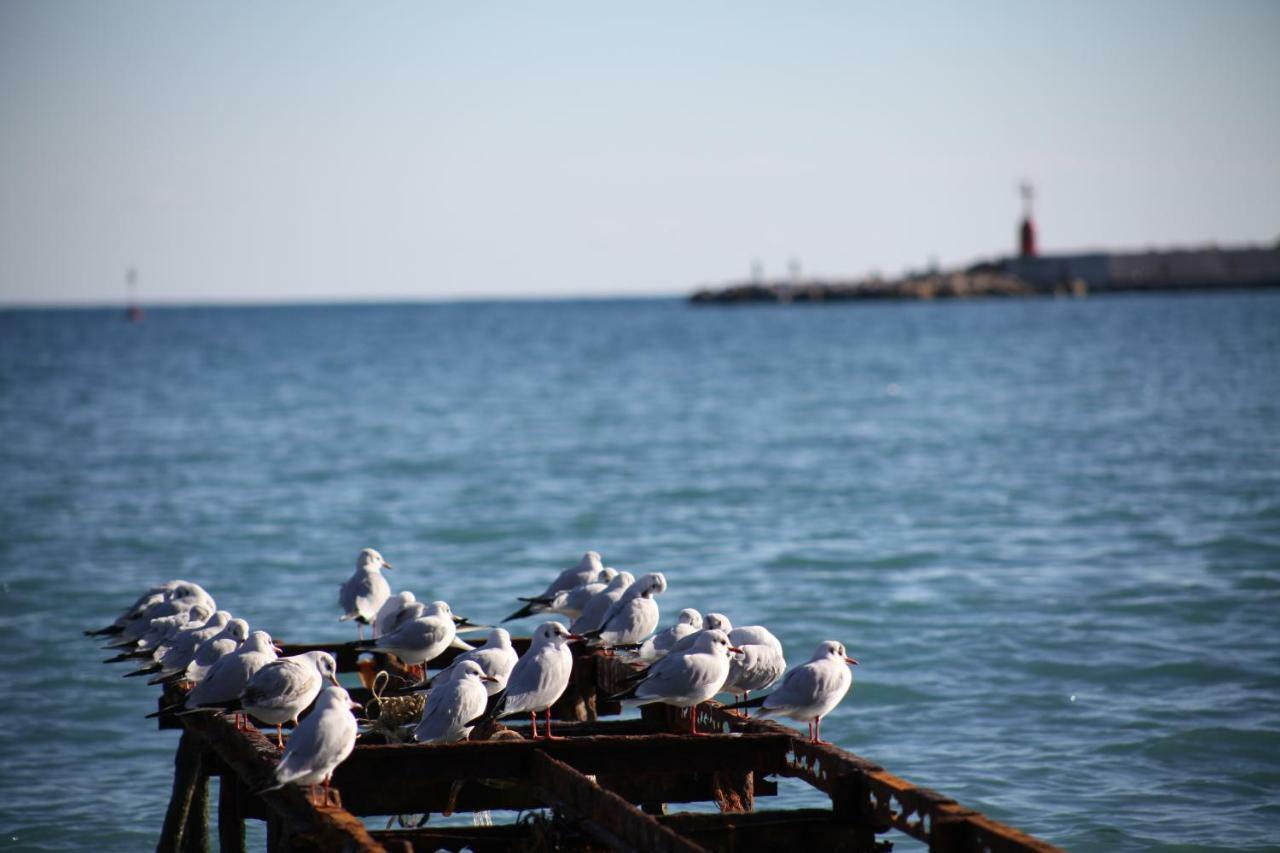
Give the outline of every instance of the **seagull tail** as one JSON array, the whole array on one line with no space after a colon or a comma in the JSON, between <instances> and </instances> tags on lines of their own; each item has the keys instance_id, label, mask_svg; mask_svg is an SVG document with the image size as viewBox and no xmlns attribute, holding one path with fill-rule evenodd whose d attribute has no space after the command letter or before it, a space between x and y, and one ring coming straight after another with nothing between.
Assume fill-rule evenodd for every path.
<instances>
[{"instance_id":1,"label":"seagull tail","mask_svg":"<svg viewBox=\"0 0 1280 853\"><path fill-rule=\"evenodd\" d=\"M102 628L83 631L84 635L89 636L112 636L123 632L124 626L113 624Z\"/></svg>"},{"instance_id":2,"label":"seagull tail","mask_svg":"<svg viewBox=\"0 0 1280 853\"><path fill-rule=\"evenodd\" d=\"M147 675L151 675L162 671L163 669L159 663L155 663L155 664L132 671L128 673L125 673L123 677L137 677Z\"/></svg>"},{"instance_id":3,"label":"seagull tail","mask_svg":"<svg viewBox=\"0 0 1280 853\"><path fill-rule=\"evenodd\" d=\"M762 707L768 696L762 696L724 706L726 710L745 708L757 708Z\"/></svg>"}]
</instances>

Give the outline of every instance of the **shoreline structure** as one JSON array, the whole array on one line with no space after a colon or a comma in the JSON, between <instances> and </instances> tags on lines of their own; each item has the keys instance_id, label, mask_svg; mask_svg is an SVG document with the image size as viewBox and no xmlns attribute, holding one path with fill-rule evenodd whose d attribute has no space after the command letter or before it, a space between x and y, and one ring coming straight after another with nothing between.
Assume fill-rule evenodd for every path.
<instances>
[{"instance_id":1,"label":"shoreline structure","mask_svg":"<svg viewBox=\"0 0 1280 853\"><path fill-rule=\"evenodd\" d=\"M1270 247L1254 246L1134 252L1101 252L1011 257L975 264L961 270L909 273L900 278L756 280L700 289L688 298L691 304L773 303L779 304L888 299L936 299L985 297L1068 296L1079 298L1104 293L1280 288L1280 244Z\"/></svg>"}]
</instances>

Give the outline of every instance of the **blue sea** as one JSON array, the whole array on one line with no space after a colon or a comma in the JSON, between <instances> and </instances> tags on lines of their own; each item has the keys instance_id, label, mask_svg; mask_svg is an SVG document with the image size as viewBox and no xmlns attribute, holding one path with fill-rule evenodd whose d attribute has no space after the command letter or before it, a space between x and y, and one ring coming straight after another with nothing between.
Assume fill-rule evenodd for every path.
<instances>
[{"instance_id":1,"label":"blue sea","mask_svg":"<svg viewBox=\"0 0 1280 853\"><path fill-rule=\"evenodd\" d=\"M618 569L665 572L664 624L685 605L772 627L796 664L824 638L840 639L860 661L852 692L823 726L823 736L908 778L1073 851L1280 848L1280 293L697 309L675 300L154 309L136 326L114 309L0 312L0 669L4 683L0 744L0 848L134 851L155 846L169 793L176 733L154 730L155 690L98 662L105 656L80 630L104 624L149 584L178 576L203 583L223 607L288 641L351 639L334 597L361 547L378 547L396 567L390 582L481 621L498 619L590 548ZM770 808L813 803L800 783L787 782Z\"/></svg>"}]
</instances>

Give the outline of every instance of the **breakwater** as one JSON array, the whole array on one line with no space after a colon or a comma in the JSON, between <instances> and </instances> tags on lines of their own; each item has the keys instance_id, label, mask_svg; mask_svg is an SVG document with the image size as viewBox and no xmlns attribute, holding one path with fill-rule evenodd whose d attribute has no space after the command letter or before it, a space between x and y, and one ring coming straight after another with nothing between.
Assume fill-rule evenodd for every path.
<instances>
[{"instance_id":1,"label":"breakwater","mask_svg":"<svg viewBox=\"0 0 1280 853\"><path fill-rule=\"evenodd\" d=\"M1086 253L1007 258L973 265L963 270L909 274L896 279L873 278L796 281L751 281L700 289L689 298L695 304L751 303L756 302L783 304L861 300L1039 296L1049 295L1082 297L1092 293L1267 288L1280 287L1280 247L1249 247L1226 249L1215 248L1125 253Z\"/></svg>"}]
</instances>

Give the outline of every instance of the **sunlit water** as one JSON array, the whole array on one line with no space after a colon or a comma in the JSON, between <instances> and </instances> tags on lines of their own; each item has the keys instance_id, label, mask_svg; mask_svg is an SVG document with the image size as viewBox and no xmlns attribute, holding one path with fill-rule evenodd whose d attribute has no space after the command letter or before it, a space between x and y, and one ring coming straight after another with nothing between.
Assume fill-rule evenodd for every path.
<instances>
[{"instance_id":1,"label":"sunlit water","mask_svg":"<svg viewBox=\"0 0 1280 853\"><path fill-rule=\"evenodd\" d=\"M860 660L853 692L823 727L825 736L913 780L1073 850L1148 849L1169 843L1258 849L1280 841L1280 296L1270 294L696 310L676 301L158 310L134 327L115 312L0 312L0 523L3 582L0 837L11 848L139 850L155 845L169 791L176 736L141 719L154 706L155 690L121 675L79 630L106 622L147 584L175 576L201 581L225 607L289 640L347 639L333 598L361 546L378 546L398 568L391 581L483 621L497 618L590 547L620 569L667 572L664 623L686 605L773 627L797 663L823 638L840 638ZM791 783L773 806L811 802Z\"/></svg>"}]
</instances>

